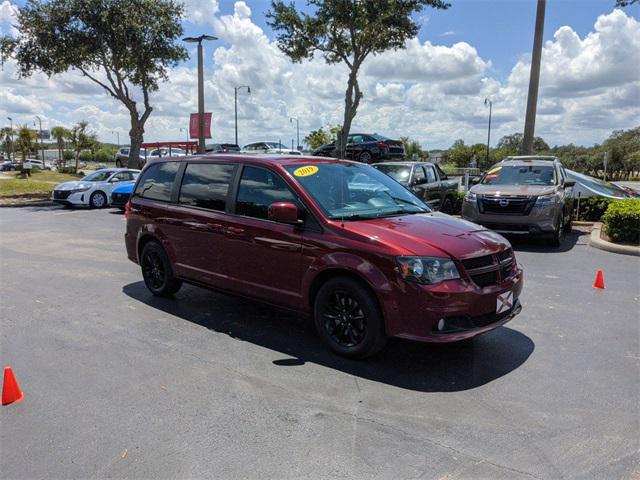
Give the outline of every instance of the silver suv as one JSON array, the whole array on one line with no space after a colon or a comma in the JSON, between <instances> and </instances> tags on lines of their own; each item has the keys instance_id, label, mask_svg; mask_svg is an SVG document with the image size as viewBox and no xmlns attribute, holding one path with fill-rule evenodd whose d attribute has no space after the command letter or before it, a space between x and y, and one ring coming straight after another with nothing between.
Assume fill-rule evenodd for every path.
<instances>
[{"instance_id":1,"label":"silver suv","mask_svg":"<svg viewBox=\"0 0 640 480\"><path fill-rule=\"evenodd\" d=\"M560 246L565 232L570 231L574 196L572 191L576 181L568 179L564 168L558 158L549 156L516 156L507 158L490 168L469 191L464 198L462 213L463 218L492 229L500 233L547 237L551 245Z\"/></svg>"}]
</instances>

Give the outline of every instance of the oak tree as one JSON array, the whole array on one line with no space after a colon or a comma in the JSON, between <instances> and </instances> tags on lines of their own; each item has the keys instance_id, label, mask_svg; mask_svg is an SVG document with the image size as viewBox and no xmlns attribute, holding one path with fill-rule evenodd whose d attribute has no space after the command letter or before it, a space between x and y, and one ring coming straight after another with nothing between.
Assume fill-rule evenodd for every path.
<instances>
[{"instance_id":1,"label":"oak tree","mask_svg":"<svg viewBox=\"0 0 640 480\"><path fill-rule=\"evenodd\" d=\"M177 41L184 31L181 25L183 5L173 0L52 0L45 2L38 0L29 0L19 10L16 27L20 34L14 39L2 38L3 55L7 53L15 58L18 64L19 75L26 77L39 70L50 76L74 69L104 89L109 95L123 104L130 115L130 166L139 166L139 152L143 137L145 124L152 110L149 94L158 89L159 82L167 79L167 69L188 57L187 52Z\"/></svg>"},{"instance_id":2,"label":"oak tree","mask_svg":"<svg viewBox=\"0 0 640 480\"><path fill-rule=\"evenodd\" d=\"M358 82L358 74L363 63L369 55L375 55L391 49L403 49L407 40L416 36L420 26L412 17L427 6L442 9L448 8L449 4L441 0L307 0L308 5L312 10L310 14L298 10L294 3L286 3L280 0L272 0L271 9L267 13L268 22L275 32L279 49L296 63L311 59L318 51L328 64L344 63L349 70L342 127L338 140L338 149L340 157L344 157L347 137L352 123L363 95Z\"/></svg>"}]
</instances>

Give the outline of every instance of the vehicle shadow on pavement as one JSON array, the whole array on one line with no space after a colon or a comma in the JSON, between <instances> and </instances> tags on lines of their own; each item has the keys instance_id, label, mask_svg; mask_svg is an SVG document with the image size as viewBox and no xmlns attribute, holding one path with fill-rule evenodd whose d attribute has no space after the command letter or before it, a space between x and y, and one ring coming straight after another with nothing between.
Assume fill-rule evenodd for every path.
<instances>
[{"instance_id":1,"label":"vehicle shadow on pavement","mask_svg":"<svg viewBox=\"0 0 640 480\"><path fill-rule=\"evenodd\" d=\"M584 245L588 244L588 233L575 230L566 234L560 247L554 247L547 244L544 239L530 238L519 236L506 236L512 245L513 249L517 252L519 251L545 253L564 253L570 251L577 245Z\"/></svg>"},{"instance_id":2,"label":"vehicle shadow on pavement","mask_svg":"<svg viewBox=\"0 0 640 480\"><path fill-rule=\"evenodd\" d=\"M474 341L460 344L437 345L390 339L385 349L374 357L359 361L342 358L327 350L316 335L311 321L293 313L241 298L217 293L186 285L173 299L152 296L141 281L123 286L123 292L131 298L162 311L231 337L282 353L284 357L271 363L282 367L303 365L310 362L366 379L406 389L425 392L454 392L476 388L508 374L523 364L534 351L535 344L527 335L507 327L502 327L478 337Z\"/></svg>"}]
</instances>

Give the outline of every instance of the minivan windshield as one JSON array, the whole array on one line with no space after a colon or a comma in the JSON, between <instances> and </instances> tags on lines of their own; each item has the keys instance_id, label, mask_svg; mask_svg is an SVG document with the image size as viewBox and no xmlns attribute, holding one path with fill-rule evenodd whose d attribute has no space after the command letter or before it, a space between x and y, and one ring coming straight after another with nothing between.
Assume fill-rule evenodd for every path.
<instances>
[{"instance_id":1,"label":"minivan windshield","mask_svg":"<svg viewBox=\"0 0 640 480\"><path fill-rule=\"evenodd\" d=\"M481 184L492 185L553 185L557 184L555 166L524 165L504 165L497 166L489 170L481 180Z\"/></svg>"},{"instance_id":2,"label":"minivan windshield","mask_svg":"<svg viewBox=\"0 0 640 480\"><path fill-rule=\"evenodd\" d=\"M430 211L427 205L402 186L383 173L368 165L352 163L322 163L302 166L292 165L284 167L313 199L329 218L334 219L355 220L377 218L405 214L425 213Z\"/></svg>"}]
</instances>

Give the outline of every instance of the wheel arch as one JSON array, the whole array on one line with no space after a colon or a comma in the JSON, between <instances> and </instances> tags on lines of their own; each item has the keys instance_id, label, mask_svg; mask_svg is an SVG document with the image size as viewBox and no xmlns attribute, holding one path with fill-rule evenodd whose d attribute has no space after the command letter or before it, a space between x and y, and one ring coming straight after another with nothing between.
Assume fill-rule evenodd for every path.
<instances>
[{"instance_id":1,"label":"wheel arch","mask_svg":"<svg viewBox=\"0 0 640 480\"><path fill-rule=\"evenodd\" d=\"M362 275L350 269L342 267L335 267L322 270L315 275L310 284L307 291L307 303L310 315L313 319L314 302L321 287L327 282L335 278L341 277L353 280L359 284L369 292L370 292L383 318L385 325L385 332L387 329L387 311L384 300L369 281Z\"/></svg>"}]
</instances>

